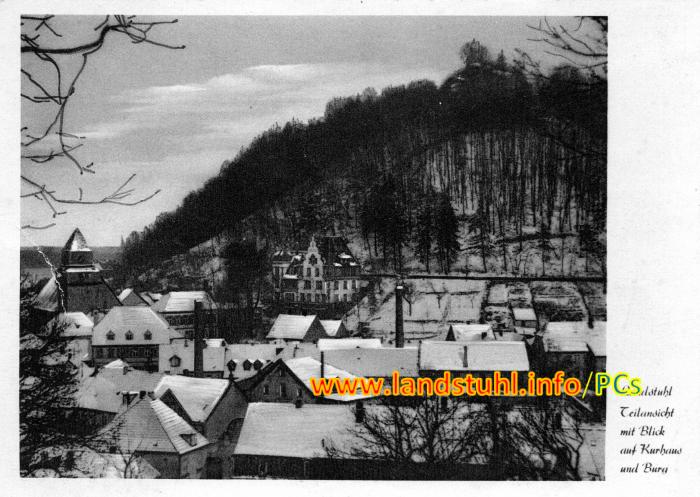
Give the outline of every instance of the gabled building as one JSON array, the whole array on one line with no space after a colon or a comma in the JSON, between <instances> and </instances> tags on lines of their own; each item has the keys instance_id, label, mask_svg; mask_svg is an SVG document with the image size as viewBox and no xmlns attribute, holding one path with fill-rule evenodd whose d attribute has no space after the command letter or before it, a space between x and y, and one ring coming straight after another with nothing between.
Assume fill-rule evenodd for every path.
<instances>
[{"instance_id":1,"label":"gabled building","mask_svg":"<svg viewBox=\"0 0 700 497\"><path fill-rule=\"evenodd\" d=\"M330 338L316 315L303 316L286 314L280 314L276 319L270 331L265 338L269 341L274 341L283 343L292 342L310 342L315 343L321 338Z\"/></svg>"},{"instance_id":2,"label":"gabled building","mask_svg":"<svg viewBox=\"0 0 700 497\"><path fill-rule=\"evenodd\" d=\"M328 336L338 339L346 338L350 336L349 332L342 321L343 320L321 320L321 323Z\"/></svg>"},{"instance_id":3,"label":"gabled building","mask_svg":"<svg viewBox=\"0 0 700 497\"><path fill-rule=\"evenodd\" d=\"M129 306L148 306L152 304L143 297L141 293L138 292L132 288L126 288L117 296L122 304L122 305Z\"/></svg>"},{"instance_id":4,"label":"gabled building","mask_svg":"<svg viewBox=\"0 0 700 497\"><path fill-rule=\"evenodd\" d=\"M133 454L144 459L158 471L162 478L174 479L189 478L199 479L208 477L208 456L212 448L209 440L199 432L163 401L146 396L136 401L103 430L103 437L110 443L116 442L121 452L125 454Z\"/></svg>"},{"instance_id":5,"label":"gabled building","mask_svg":"<svg viewBox=\"0 0 700 497\"><path fill-rule=\"evenodd\" d=\"M281 277L281 291L284 302L291 304L319 305L341 303L351 303L356 301L361 285L361 266L350 251L344 238L337 236L313 236L305 253L292 257L286 271Z\"/></svg>"},{"instance_id":6,"label":"gabled building","mask_svg":"<svg viewBox=\"0 0 700 497\"><path fill-rule=\"evenodd\" d=\"M167 322L149 307L143 306L122 306L112 308L102 320L94 327L92 341L92 357L96 367L102 366L118 358L125 360L135 368L156 371L159 365L159 346L164 345L169 345L173 340L182 339L182 335L169 327Z\"/></svg>"},{"instance_id":7,"label":"gabled building","mask_svg":"<svg viewBox=\"0 0 700 497\"><path fill-rule=\"evenodd\" d=\"M174 340L168 344L159 345L159 365L158 370L166 374L190 376L194 373L194 342L190 340ZM225 368L226 342L220 339L207 339L203 341L202 356L202 373L205 378L225 378Z\"/></svg>"},{"instance_id":8,"label":"gabled building","mask_svg":"<svg viewBox=\"0 0 700 497\"><path fill-rule=\"evenodd\" d=\"M105 312L115 306L121 306L118 296L104 279L102 267L95 259L92 251L87 244L83 234L76 228L67 241L63 248L61 256L61 265L34 300L33 307L39 314L45 316L44 322L60 312L80 312L90 315L96 312Z\"/></svg>"},{"instance_id":9,"label":"gabled building","mask_svg":"<svg viewBox=\"0 0 700 497\"><path fill-rule=\"evenodd\" d=\"M199 317L204 337L215 337L217 333L217 305L209 294L205 291L173 291L163 296L152 305L152 309L165 319L170 327L183 334L185 338L192 339L194 334L195 316L195 302L201 302L201 312Z\"/></svg>"}]
</instances>

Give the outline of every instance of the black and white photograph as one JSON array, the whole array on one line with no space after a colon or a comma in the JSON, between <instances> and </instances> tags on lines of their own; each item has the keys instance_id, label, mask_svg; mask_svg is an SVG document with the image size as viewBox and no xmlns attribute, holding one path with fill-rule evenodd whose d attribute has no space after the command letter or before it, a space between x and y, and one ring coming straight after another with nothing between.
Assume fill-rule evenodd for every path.
<instances>
[{"instance_id":1,"label":"black and white photograph","mask_svg":"<svg viewBox=\"0 0 700 497\"><path fill-rule=\"evenodd\" d=\"M35 489L48 479L236 480L236 485L350 481L343 494L379 491L385 481L419 481L411 492L431 491L424 481L447 482L458 492L504 481L593 482L606 493L620 478L683 483L696 443L680 435L698 398L686 376L698 347L677 337L698 334L691 278L700 263L695 235L700 222L697 175L678 175L680 155L668 140L662 153L646 148L658 128L660 141L679 129L651 118L669 103L653 83L665 69L654 62L682 44L669 19L662 16L657 34L646 14L587 6L466 12L458 2L453 11L425 1L425 9L394 5L365 16L361 2L350 8L228 10L214 2L183 8L152 8L145 14L108 14L125 6L58 9L42 3L3 12L3 24L14 25L6 70L16 82L3 91L16 108L4 125L21 138L9 151L7 205L18 205L10 223L7 329L9 401L16 418L7 426L12 477ZM632 50L629 34L637 20L651 47ZM156 492L155 482L142 482L144 493ZM674 342L678 359L664 352ZM669 59L669 75L682 63ZM626 70L638 75L636 88Z\"/></svg>"}]
</instances>

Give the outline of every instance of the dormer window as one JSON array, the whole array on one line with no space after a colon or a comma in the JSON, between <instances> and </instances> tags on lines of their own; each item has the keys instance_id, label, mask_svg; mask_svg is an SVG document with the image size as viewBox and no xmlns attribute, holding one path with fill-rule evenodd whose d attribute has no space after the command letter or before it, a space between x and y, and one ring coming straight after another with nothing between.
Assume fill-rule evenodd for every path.
<instances>
[{"instance_id":1,"label":"dormer window","mask_svg":"<svg viewBox=\"0 0 700 497\"><path fill-rule=\"evenodd\" d=\"M253 366L255 370L259 370L262 368L263 364L261 360L257 359L256 359L253 364Z\"/></svg>"},{"instance_id":2,"label":"dormer window","mask_svg":"<svg viewBox=\"0 0 700 497\"><path fill-rule=\"evenodd\" d=\"M181 360L176 354L169 359L170 366L173 368L176 368L180 366L181 364Z\"/></svg>"},{"instance_id":3,"label":"dormer window","mask_svg":"<svg viewBox=\"0 0 700 497\"><path fill-rule=\"evenodd\" d=\"M237 364L238 363L234 360L229 360L227 364L227 369L228 367L229 371L235 371Z\"/></svg>"},{"instance_id":4,"label":"dormer window","mask_svg":"<svg viewBox=\"0 0 700 497\"><path fill-rule=\"evenodd\" d=\"M130 329L128 330L125 335L126 340L133 340L133 336L134 336Z\"/></svg>"},{"instance_id":5,"label":"dormer window","mask_svg":"<svg viewBox=\"0 0 700 497\"><path fill-rule=\"evenodd\" d=\"M107 334L106 336L107 340L113 341L115 338L115 334L110 330Z\"/></svg>"},{"instance_id":6,"label":"dormer window","mask_svg":"<svg viewBox=\"0 0 700 497\"><path fill-rule=\"evenodd\" d=\"M196 441L196 435L191 433L187 434L182 434L180 435L186 443L191 446L195 446L197 442Z\"/></svg>"},{"instance_id":7,"label":"dormer window","mask_svg":"<svg viewBox=\"0 0 700 497\"><path fill-rule=\"evenodd\" d=\"M152 332L151 334L150 330L146 330L144 334L144 339L147 340L151 340L152 338Z\"/></svg>"},{"instance_id":8,"label":"dormer window","mask_svg":"<svg viewBox=\"0 0 700 497\"><path fill-rule=\"evenodd\" d=\"M249 371L251 369L252 363L249 359L246 359L243 363L243 367L245 371Z\"/></svg>"},{"instance_id":9,"label":"dormer window","mask_svg":"<svg viewBox=\"0 0 700 497\"><path fill-rule=\"evenodd\" d=\"M311 255L311 257L309 259L309 263L312 265L316 265L318 260L317 259L315 255Z\"/></svg>"}]
</instances>

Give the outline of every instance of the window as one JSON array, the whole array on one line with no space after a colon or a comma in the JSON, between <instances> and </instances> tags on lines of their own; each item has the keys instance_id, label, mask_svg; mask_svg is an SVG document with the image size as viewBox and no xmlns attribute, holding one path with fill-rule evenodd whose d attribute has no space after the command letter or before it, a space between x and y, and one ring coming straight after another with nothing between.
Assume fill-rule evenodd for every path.
<instances>
[{"instance_id":1,"label":"window","mask_svg":"<svg viewBox=\"0 0 700 497\"><path fill-rule=\"evenodd\" d=\"M309 277L311 276L311 268L307 268L306 271L306 276Z\"/></svg>"},{"instance_id":2,"label":"window","mask_svg":"<svg viewBox=\"0 0 700 497\"><path fill-rule=\"evenodd\" d=\"M356 280L352 280L352 289L356 289L357 288L356 284L357 282Z\"/></svg>"},{"instance_id":3,"label":"window","mask_svg":"<svg viewBox=\"0 0 700 497\"><path fill-rule=\"evenodd\" d=\"M147 340L151 340L152 338L152 332L151 334L150 330L146 330L144 334L144 339Z\"/></svg>"},{"instance_id":4,"label":"window","mask_svg":"<svg viewBox=\"0 0 700 497\"><path fill-rule=\"evenodd\" d=\"M302 397L302 393L303 393L301 388L297 388L297 397Z\"/></svg>"},{"instance_id":5,"label":"window","mask_svg":"<svg viewBox=\"0 0 700 497\"><path fill-rule=\"evenodd\" d=\"M311 256L309 259L310 264L315 266L317 264L318 260L315 255L311 255ZM316 269L317 273L318 273L318 268L317 271Z\"/></svg>"},{"instance_id":6,"label":"window","mask_svg":"<svg viewBox=\"0 0 700 497\"><path fill-rule=\"evenodd\" d=\"M316 281L316 289L318 290L322 290L323 288L323 282L319 280L320 281Z\"/></svg>"},{"instance_id":7,"label":"window","mask_svg":"<svg viewBox=\"0 0 700 497\"><path fill-rule=\"evenodd\" d=\"M307 289L311 289L311 281L309 280L305 280L304 283L304 288Z\"/></svg>"},{"instance_id":8,"label":"window","mask_svg":"<svg viewBox=\"0 0 700 497\"><path fill-rule=\"evenodd\" d=\"M95 352L94 350L95 356L97 358L102 358L103 356L103 350L100 348L95 348Z\"/></svg>"},{"instance_id":9,"label":"window","mask_svg":"<svg viewBox=\"0 0 700 497\"><path fill-rule=\"evenodd\" d=\"M243 367L245 371L249 371L250 370L252 366L252 362L250 360L246 359L243 364Z\"/></svg>"},{"instance_id":10,"label":"window","mask_svg":"<svg viewBox=\"0 0 700 497\"><path fill-rule=\"evenodd\" d=\"M113 341L115 338L115 334L110 330L107 334L106 336L107 340Z\"/></svg>"},{"instance_id":11,"label":"window","mask_svg":"<svg viewBox=\"0 0 700 497\"><path fill-rule=\"evenodd\" d=\"M287 386L285 383L281 383L283 384L280 384L280 393L282 397L286 398L287 396Z\"/></svg>"},{"instance_id":12,"label":"window","mask_svg":"<svg viewBox=\"0 0 700 497\"><path fill-rule=\"evenodd\" d=\"M107 351L108 353L108 358L114 358L116 355L116 351L114 348L110 347L109 347Z\"/></svg>"},{"instance_id":13,"label":"window","mask_svg":"<svg viewBox=\"0 0 700 497\"><path fill-rule=\"evenodd\" d=\"M339 289L339 283L336 279L334 282L334 288L335 290Z\"/></svg>"},{"instance_id":14,"label":"window","mask_svg":"<svg viewBox=\"0 0 700 497\"><path fill-rule=\"evenodd\" d=\"M343 300L344 302L348 302L348 296L347 294L343 294Z\"/></svg>"},{"instance_id":15,"label":"window","mask_svg":"<svg viewBox=\"0 0 700 497\"><path fill-rule=\"evenodd\" d=\"M347 290L348 286L347 284L347 280L343 280L343 289Z\"/></svg>"},{"instance_id":16,"label":"window","mask_svg":"<svg viewBox=\"0 0 700 497\"><path fill-rule=\"evenodd\" d=\"M179 367L181 363L181 360L177 355L173 356L169 359L170 365L171 367L175 368Z\"/></svg>"},{"instance_id":17,"label":"window","mask_svg":"<svg viewBox=\"0 0 700 497\"><path fill-rule=\"evenodd\" d=\"M318 304L321 300L321 295L317 294L315 296L315 300Z\"/></svg>"},{"instance_id":18,"label":"window","mask_svg":"<svg viewBox=\"0 0 700 497\"><path fill-rule=\"evenodd\" d=\"M131 330L128 330L125 335L126 340L133 340L133 332L132 334Z\"/></svg>"},{"instance_id":19,"label":"window","mask_svg":"<svg viewBox=\"0 0 700 497\"><path fill-rule=\"evenodd\" d=\"M269 395L270 391L269 384L265 384L263 388L263 394L268 395Z\"/></svg>"},{"instance_id":20,"label":"window","mask_svg":"<svg viewBox=\"0 0 700 497\"><path fill-rule=\"evenodd\" d=\"M317 268L315 268L315 276L318 277L320 276L320 270L317 266Z\"/></svg>"},{"instance_id":21,"label":"window","mask_svg":"<svg viewBox=\"0 0 700 497\"><path fill-rule=\"evenodd\" d=\"M253 364L253 366L255 370L259 370L262 368L263 364L261 360L260 359L256 359Z\"/></svg>"}]
</instances>

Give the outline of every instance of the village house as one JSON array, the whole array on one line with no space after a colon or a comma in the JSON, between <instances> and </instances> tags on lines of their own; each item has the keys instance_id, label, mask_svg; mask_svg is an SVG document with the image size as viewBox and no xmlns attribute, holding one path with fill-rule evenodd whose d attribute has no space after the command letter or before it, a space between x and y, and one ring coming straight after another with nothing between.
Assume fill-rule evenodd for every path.
<instances>
[{"instance_id":1,"label":"village house","mask_svg":"<svg viewBox=\"0 0 700 497\"><path fill-rule=\"evenodd\" d=\"M146 396L135 401L103 430L102 437L107 444L115 444L122 454L133 454L144 459L158 471L162 478L175 479L188 478L199 479L209 477L210 470L207 466L211 445L208 439L195 429L177 413L162 401Z\"/></svg>"},{"instance_id":2,"label":"village house","mask_svg":"<svg viewBox=\"0 0 700 497\"><path fill-rule=\"evenodd\" d=\"M159 346L168 345L174 340L183 338L180 334L168 326L167 322L154 312L151 307L141 306L122 306L112 308L107 314L93 329L92 346L92 357L96 368L119 358L128 361L134 368L157 372L159 365Z\"/></svg>"},{"instance_id":3,"label":"village house","mask_svg":"<svg viewBox=\"0 0 700 497\"><path fill-rule=\"evenodd\" d=\"M160 344L158 356L159 360L158 370L164 374L189 376L194 374L195 366L194 341L186 339L182 340L173 340L170 344ZM222 339L204 339L202 350L202 377L224 379L226 362L225 358L227 343Z\"/></svg>"},{"instance_id":4,"label":"village house","mask_svg":"<svg viewBox=\"0 0 700 497\"><path fill-rule=\"evenodd\" d=\"M252 477L298 479L346 479L350 480L415 479L419 473L415 470L422 463L418 461L399 463L393 460L361 459L348 455L341 458L329 456L328 450L335 448L348 449L362 446L366 442L359 436L367 412L386 408L380 405L367 405L357 403L335 405L276 403L250 403L234 454L234 472L235 476ZM476 463L452 465L444 470L444 479L492 479L484 465Z\"/></svg>"},{"instance_id":5,"label":"village house","mask_svg":"<svg viewBox=\"0 0 700 497\"><path fill-rule=\"evenodd\" d=\"M548 322L534 351L541 356L540 360L543 365L544 373L552 373L558 370L563 370L568 375L574 376L584 381L590 372L599 372L605 370L606 354L606 322L600 321L564 321L564 322Z\"/></svg>"},{"instance_id":6,"label":"village house","mask_svg":"<svg viewBox=\"0 0 700 497\"><path fill-rule=\"evenodd\" d=\"M361 267L350 251L344 238L337 236L312 236L307 251L302 254L292 256L284 274L281 278L281 286L282 300L288 304L296 304L302 307L316 307L338 303L351 303L356 301L361 285Z\"/></svg>"},{"instance_id":7,"label":"village house","mask_svg":"<svg viewBox=\"0 0 700 497\"><path fill-rule=\"evenodd\" d=\"M279 302L282 298L282 282L286 274L289 267L295 259L299 261L303 258L303 254L298 251L278 250L273 253L272 258L272 266L273 270L272 274L272 278L275 300Z\"/></svg>"},{"instance_id":8,"label":"village house","mask_svg":"<svg viewBox=\"0 0 700 497\"><path fill-rule=\"evenodd\" d=\"M112 420L119 413L125 410L135 399L142 398L154 392L155 388L163 375L134 369L125 362L120 360L116 360L82 377L73 395L74 403L71 407L74 426L86 431L91 432L103 427Z\"/></svg>"},{"instance_id":9,"label":"village house","mask_svg":"<svg viewBox=\"0 0 700 497\"><path fill-rule=\"evenodd\" d=\"M410 377L415 378L419 376L418 363L418 348L404 348L383 347L379 348L361 348L328 350L323 353L323 361L358 377L373 378L383 378L387 386L391 385L392 375L395 370L402 377Z\"/></svg>"},{"instance_id":10,"label":"village house","mask_svg":"<svg viewBox=\"0 0 700 497\"><path fill-rule=\"evenodd\" d=\"M518 373L519 384L524 385L526 381L530 366L525 343L517 341L475 341L466 343L454 342L423 342L419 347L419 368L421 376L439 376L448 371L455 375L462 375L469 373L476 377L490 378L497 371L508 378L513 371Z\"/></svg>"},{"instance_id":11,"label":"village house","mask_svg":"<svg viewBox=\"0 0 700 497\"><path fill-rule=\"evenodd\" d=\"M267 334L266 339L271 342L273 341L282 343L293 342L317 342L318 339L329 337L320 321L316 315L303 316L286 314L280 314L277 317L269 333Z\"/></svg>"},{"instance_id":12,"label":"village house","mask_svg":"<svg viewBox=\"0 0 700 497\"><path fill-rule=\"evenodd\" d=\"M93 254L80 230L76 228L71 235L63 248L61 256L61 265L39 293L32 304L37 322L46 322L60 312L81 312L91 316L96 312L105 312L115 306L122 306L115 292L104 279L102 267L94 258Z\"/></svg>"},{"instance_id":13,"label":"village house","mask_svg":"<svg viewBox=\"0 0 700 497\"><path fill-rule=\"evenodd\" d=\"M81 312L60 313L56 319L57 324L62 328L60 335L66 342L66 351L70 356L70 360L74 365L79 366L85 361L89 360L91 353L91 347L93 328L93 321L88 316Z\"/></svg>"},{"instance_id":14,"label":"village house","mask_svg":"<svg viewBox=\"0 0 700 497\"><path fill-rule=\"evenodd\" d=\"M194 334L195 320L195 302L201 302L201 310L198 318L205 338L216 337L217 333L217 305L206 291L174 291L166 294L152 305L152 309L164 318L171 328L181 333L185 338L192 339Z\"/></svg>"},{"instance_id":15,"label":"village house","mask_svg":"<svg viewBox=\"0 0 700 497\"><path fill-rule=\"evenodd\" d=\"M246 397L234 382L222 379L199 378L180 376L164 376L155 390L155 397L163 402L212 443L206 463L209 478L218 478L230 476L233 452L248 405Z\"/></svg>"},{"instance_id":16,"label":"village house","mask_svg":"<svg viewBox=\"0 0 700 497\"><path fill-rule=\"evenodd\" d=\"M265 368L246 389L246 396L252 402L293 402L316 403L350 402L360 399L368 399L370 396L358 394L350 395L331 394L317 397L313 394L310 384L310 378L341 378L354 379L354 375L311 357L302 357L291 359L279 359Z\"/></svg>"},{"instance_id":17,"label":"village house","mask_svg":"<svg viewBox=\"0 0 700 497\"><path fill-rule=\"evenodd\" d=\"M513 307L512 309L514 324L516 331L522 334L527 334L532 335L538 330L538 322L534 308L530 307Z\"/></svg>"}]
</instances>

